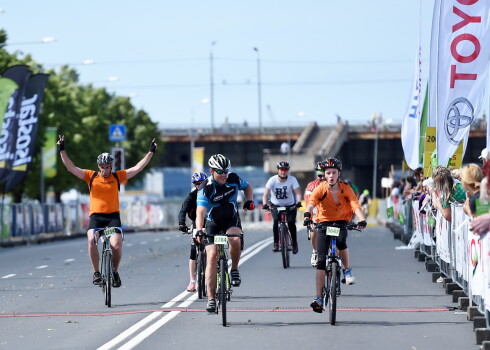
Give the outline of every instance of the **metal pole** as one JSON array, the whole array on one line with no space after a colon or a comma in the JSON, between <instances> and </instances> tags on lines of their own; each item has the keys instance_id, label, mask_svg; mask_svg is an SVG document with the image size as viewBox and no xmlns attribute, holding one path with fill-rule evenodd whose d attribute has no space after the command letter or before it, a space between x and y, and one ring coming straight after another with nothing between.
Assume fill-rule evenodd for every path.
<instances>
[{"instance_id":1,"label":"metal pole","mask_svg":"<svg viewBox=\"0 0 490 350\"><path fill-rule=\"evenodd\" d=\"M214 120L214 70L213 51L213 47L216 43L216 41L211 42L210 57L210 104L211 122L211 126L212 132L213 134L215 129Z\"/></svg>"},{"instance_id":2,"label":"metal pole","mask_svg":"<svg viewBox=\"0 0 490 350\"><path fill-rule=\"evenodd\" d=\"M373 174L373 183L372 198L375 199L376 197L377 174L377 168L378 148L378 126L376 121L374 122L375 130L375 136L374 151L374 155Z\"/></svg>"},{"instance_id":3,"label":"metal pole","mask_svg":"<svg viewBox=\"0 0 490 350\"><path fill-rule=\"evenodd\" d=\"M262 123L262 118L261 97L261 83L260 62L260 53L258 48L254 47L254 51L256 51L257 55L257 77L258 97L258 111L259 125L259 129L261 133L263 132Z\"/></svg>"}]
</instances>

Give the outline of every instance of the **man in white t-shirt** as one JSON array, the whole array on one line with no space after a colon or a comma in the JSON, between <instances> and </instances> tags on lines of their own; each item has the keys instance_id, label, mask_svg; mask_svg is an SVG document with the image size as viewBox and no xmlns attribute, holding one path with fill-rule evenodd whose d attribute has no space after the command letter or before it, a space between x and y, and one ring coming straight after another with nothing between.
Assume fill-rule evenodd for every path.
<instances>
[{"instance_id":1,"label":"man in white t-shirt","mask_svg":"<svg viewBox=\"0 0 490 350\"><path fill-rule=\"evenodd\" d=\"M287 214L288 229L291 235L293 255L298 253L296 220L297 208L301 207L301 202L302 198L299 184L297 180L294 176L289 175L290 164L285 161L280 161L277 165L278 173L270 178L266 184L263 197L263 209L269 210L268 199L270 193L270 203L276 206L290 206L295 205L295 207L290 209ZM272 215L274 222L273 226L274 242L273 251L275 252L279 251L278 236L278 227L279 219L276 211L272 211Z\"/></svg>"}]
</instances>

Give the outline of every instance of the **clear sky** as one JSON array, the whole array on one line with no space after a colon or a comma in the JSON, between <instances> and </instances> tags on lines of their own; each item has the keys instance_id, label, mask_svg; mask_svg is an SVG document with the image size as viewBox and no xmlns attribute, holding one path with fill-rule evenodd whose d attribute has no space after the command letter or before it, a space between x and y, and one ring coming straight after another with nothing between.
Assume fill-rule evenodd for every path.
<instances>
[{"instance_id":1,"label":"clear sky","mask_svg":"<svg viewBox=\"0 0 490 350\"><path fill-rule=\"evenodd\" d=\"M78 70L81 83L92 83L97 87L104 87L118 95L131 96L131 101L137 108L144 109L160 127L180 126L188 128L193 118L196 126L209 126L211 122L210 104L200 102L210 96L210 51L214 57L214 124L219 127L227 118L230 123L247 123L252 126L259 125L257 53L253 48L258 48L261 71L262 126L295 125L315 121L322 125L335 123L337 114L352 124L366 123L374 112L383 114L383 118L400 123L407 109L414 71L415 57L420 34L422 46L423 76L428 76L430 34L433 0L355 0L345 1L323 0L257 0L235 1L101 0L70 1L66 0L32 1L7 0L1 3L0 22L9 37L8 51L19 50L33 55L34 59L49 68L67 64ZM37 44L43 37L54 37L57 41L47 44ZM82 64L87 60L93 60L93 65ZM108 81L112 77L117 77L117 81Z\"/></svg>"}]
</instances>

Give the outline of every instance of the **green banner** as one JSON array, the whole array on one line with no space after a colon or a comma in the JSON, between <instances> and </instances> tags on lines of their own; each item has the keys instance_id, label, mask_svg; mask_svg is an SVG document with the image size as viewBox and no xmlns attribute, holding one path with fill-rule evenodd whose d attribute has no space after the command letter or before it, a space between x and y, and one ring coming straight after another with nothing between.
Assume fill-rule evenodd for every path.
<instances>
[{"instance_id":1,"label":"green banner","mask_svg":"<svg viewBox=\"0 0 490 350\"><path fill-rule=\"evenodd\" d=\"M402 213L400 212L398 215L398 220L401 225L403 225L405 223L405 219Z\"/></svg>"},{"instance_id":2,"label":"green banner","mask_svg":"<svg viewBox=\"0 0 490 350\"><path fill-rule=\"evenodd\" d=\"M56 164L57 158L57 144L56 146L57 138L57 128L49 127L45 131L45 137L46 141L43 147L43 170L45 178L51 178L55 177L57 173L56 168L57 162Z\"/></svg>"}]
</instances>

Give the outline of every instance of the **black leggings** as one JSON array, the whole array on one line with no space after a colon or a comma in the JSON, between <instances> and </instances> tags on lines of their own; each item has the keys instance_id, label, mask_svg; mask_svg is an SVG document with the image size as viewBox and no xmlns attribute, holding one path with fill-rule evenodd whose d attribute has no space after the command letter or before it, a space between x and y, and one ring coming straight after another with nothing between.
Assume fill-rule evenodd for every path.
<instances>
[{"instance_id":1,"label":"black leggings","mask_svg":"<svg viewBox=\"0 0 490 350\"><path fill-rule=\"evenodd\" d=\"M287 216L287 223L289 231L291 235L292 241L293 244L297 244L297 239L296 216L296 209L288 211ZM274 243L278 243L279 239L279 218L276 211L272 211L273 223L273 227Z\"/></svg>"}]
</instances>

